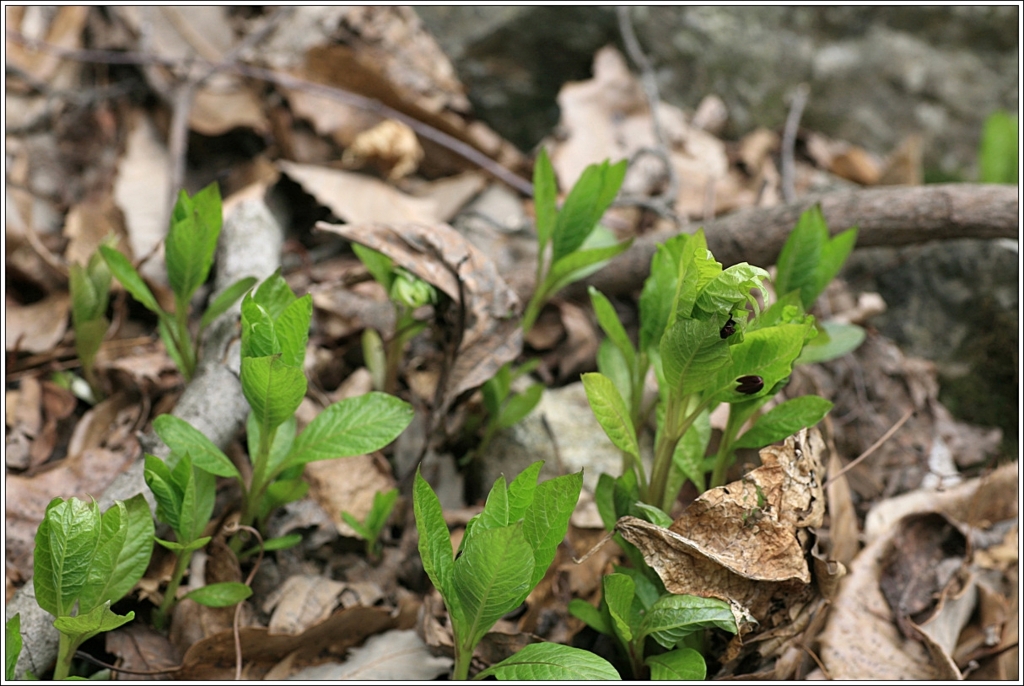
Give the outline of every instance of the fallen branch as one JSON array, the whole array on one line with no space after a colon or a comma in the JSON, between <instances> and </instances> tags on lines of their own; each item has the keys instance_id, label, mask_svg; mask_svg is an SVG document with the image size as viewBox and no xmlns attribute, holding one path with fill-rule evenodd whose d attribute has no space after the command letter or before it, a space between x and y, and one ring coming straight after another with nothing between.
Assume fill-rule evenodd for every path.
<instances>
[{"instance_id":1,"label":"fallen branch","mask_svg":"<svg viewBox=\"0 0 1024 686\"><path fill-rule=\"evenodd\" d=\"M959 238L1019 238L1019 202L1017 186L970 184L943 184L939 185L859 189L809 196L795 203L776 207L743 210L704 224L708 247L725 266L745 261L757 265L774 265L781 248L802 212L819 202L831 231L834 235L853 226L859 226L857 248L888 246L892 247ZM628 251L616 258L605 268L589 278L570 287L567 294L576 297L585 297L586 287L592 285L608 295L623 295L640 289L649 272L650 262L657 244L675 235L676 231L663 231L639 237Z\"/></svg>"},{"instance_id":2,"label":"fallen branch","mask_svg":"<svg viewBox=\"0 0 1024 686\"><path fill-rule=\"evenodd\" d=\"M236 437L243 426L249 409L238 378L239 356L237 346L228 351L238 336L239 304L233 308L215 321L208 330L202 346L202 359L195 377L185 390L173 412L178 417L190 423L223 449ZM246 200L237 205L225 222L221 233L215 294L241 277L254 276L262 280L274 272L279 264L283 230L261 200ZM51 667L57 659L59 634L53 626L53 616L40 608L35 599L34 586L30 578L15 594L6 607L5 618L20 612L23 649L16 666L16 679L24 679L27 669L39 676ZM138 459L128 470L117 477L98 500L103 511L116 500L125 500L139 493L145 494L153 511L156 505L144 482L142 459ZM168 451L153 433L140 437L144 450L165 458Z\"/></svg>"}]
</instances>

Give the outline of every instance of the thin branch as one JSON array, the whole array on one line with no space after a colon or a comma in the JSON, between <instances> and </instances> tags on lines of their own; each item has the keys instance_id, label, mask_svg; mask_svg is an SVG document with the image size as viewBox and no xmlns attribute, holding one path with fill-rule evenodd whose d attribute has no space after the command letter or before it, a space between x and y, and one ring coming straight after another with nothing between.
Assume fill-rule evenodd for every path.
<instances>
[{"instance_id":1,"label":"thin branch","mask_svg":"<svg viewBox=\"0 0 1024 686\"><path fill-rule=\"evenodd\" d=\"M336 87L313 82L281 72L237 62L214 62L193 58L186 62L207 66L217 71L231 72L284 87L314 94L406 124L417 134L457 154L528 197L533 195L532 184L512 172L471 145L434 127L374 99ZM10 39L35 49L78 61L114 64L160 65L172 68L182 65L183 61L164 58L145 53L88 49L72 50L29 38L19 33L8 31L6 35Z\"/></svg>"},{"instance_id":2,"label":"thin branch","mask_svg":"<svg viewBox=\"0 0 1024 686\"><path fill-rule=\"evenodd\" d=\"M801 83L796 88L784 129L781 145L781 168L783 200L787 203L792 203L796 201L794 177L794 155L796 138L802 113L806 105L810 89L806 83Z\"/></svg>"},{"instance_id":3,"label":"thin branch","mask_svg":"<svg viewBox=\"0 0 1024 686\"><path fill-rule=\"evenodd\" d=\"M837 472L829 477L823 484L823 488L826 488L840 477L871 455L904 425L911 417L915 411L912 407L886 432L874 443L860 455Z\"/></svg>"}]
</instances>

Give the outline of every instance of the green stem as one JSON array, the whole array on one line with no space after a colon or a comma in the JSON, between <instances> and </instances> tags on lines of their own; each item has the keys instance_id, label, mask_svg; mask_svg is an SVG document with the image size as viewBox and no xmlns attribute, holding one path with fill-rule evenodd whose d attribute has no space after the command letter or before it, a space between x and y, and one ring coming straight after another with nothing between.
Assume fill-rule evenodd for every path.
<instances>
[{"instance_id":1,"label":"green stem","mask_svg":"<svg viewBox=\"0 0 1024 686\"><path fill-rule=\"evenodd\" d=\"M163 600L160 607L154 615L154 625L159 629L165 629L169 615L176 601L177 592L185 572L188 568L190 561L191 553L179 552L176 565L171 579L165 592Z\"/></svg>"},{"instance_id":2,"label":"green stem","mask_svg":"<svg viewBox=\"0 0 1024 686\"><path fill-rule=\"evenodd\" d=\"M521 325L524 337L529 333L536 321L544 305L544 297L540 290L534 293L529 302L521 323Z\"/></svg>"},{"instance_id":3,"label":"green stem","mask_svg":"<svg viewBox=\"0 0 1024 686\"><path fill-rule=\"evenodd\" d=\"M76 642L62 632L59 634L58 657L54 669L53 680L63 680L67 679L70 673L71 663L77 648Z\"/></svg>"},{"instance_id":4,"label":"green stem","mask_svg":"<svg viewBox=\"0 0 1024 686\"><path fill-rule=\"evenodd\" d=\"M187 311L187 304L176 299L175 306L175 316L177 332L177 343L182 360L187 368L184 371L187 380L191 380L194 375L196 366L196 353L191 343L190 335L188 330Z\"/></svg>"},{"instance_id":5,"label":"green stem","mask_svg":"<svg viewBox=\"0 0 1024 686\"><path fill-rule=\"evenodd\" d=\"M455 640L455 660L452 679L455 681L464 681L468 680L468 674L473 652L473 647L462 645L461 641Z\"/></svg>"}]
</instances>

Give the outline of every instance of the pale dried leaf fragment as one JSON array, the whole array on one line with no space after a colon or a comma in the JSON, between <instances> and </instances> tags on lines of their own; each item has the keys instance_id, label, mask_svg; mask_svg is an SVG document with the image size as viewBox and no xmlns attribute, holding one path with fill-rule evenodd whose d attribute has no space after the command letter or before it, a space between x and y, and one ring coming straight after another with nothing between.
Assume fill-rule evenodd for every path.
<instances>
[{"instance_id":1,"label":"pale dried leaf fragment","mask_svg":"<svg viewBox=\"0 0 1024 686\"><path fill-rule=\"evenodd\" d=\"M433 680L450 671L453 660L447 657L432 655L427 646L414 630L401 630L395 629L369 638L362 647L352 649L347 660L342 663L329 663L301 670L289 676L288 680L368 680L415 681Z\"/></svg>"},{"instance_id":2,"label":"pale dried leaf fragment","mask_svg":"<svg viewBox=\"0 0 1024 686\"><path fill-rule=\"evenodd\" d=\"M57 292L37 302L27 305L20 305L8 294L5 298L6 309L5 326L5 349L33 353L44 353L53 349L63 338L68 326L70 299L66 292Z\"/></svg>"},{"instance_id":3,"label":"pale dried leaf fragment","mask_svg":"<svg viewBox=\"0 0 1024 686\"><path fill-rule=\"evenodd\" d=\"M436 202L430 199L418 198L405 194L382 181L363 174L289 162L281 159L277 165L282 171L298 183L320 203L327 207L339 218L348 223L378 222L431 222L436 220L438 212Z\"/></svg>"},{"instance_id":4,"label":"pale dried leaf fragment","mask_svg":"<svg viewBox=\"0 0 1024 686\"><path fill-rule=\"evenodd\" d=\"M306 574L292 575L266 599L263 605L264 612L273 611L268 628L270 635L299 635L310 627L327 619L338 604L339 595L345 587L345 584L326 577Z\"/></svg>"},{"instance_id":5,"label":"pale dried leaf fragment","mask_svg":"<svg viewBox=\"0 0 1024 686\"><path fill-rule=\"evenodd\" d=\"M370 162L376 163L387 175L389 180L394 181L405 177L414 172L423 158L424 153L414 132L407 125L395 120L388 119L367 130L361 132L346 149L341 162L348 168L358 168Z\"/></svg>"},{"instance_id":6,"label":"pale dried leaf fragment","mask_svg":"<svg viewBox=\"0 0 1024 686\"><path fill-rule=\"evenodd\" d=\"M764 624L773 610L773 602L788 606L800 600L806 601L812 579L805 546L811 537L804 529L822 526L825 505L822 487L824 443L816 429L806 429L788 438L782 446L771 446L761 451L763 466L752 471L741 480L703 493L667 530L631 516L620 519L615 530L641 550L647 563L656 570L670 593L719 598L732 603L740 626L752 619Z\"/></svg>"},{"instance_id":7,"label":"pale dried leaf fragment","mask_svg":"<svg viewBox=\"0 0 1024 686\"><path fill-rule=\"evenodd\" d=\"M375 493L387 491L395 487L395 482L385 461L372 455L361 455L340 459L326 460L308 463L305 467L304 473L310 485L309 495L322 507L334 523L339 534L349 537L357 537L356 533L341 517L341 510L347 511L360 521L364 521L372 506Z\"/></svg>"}]
</instances>

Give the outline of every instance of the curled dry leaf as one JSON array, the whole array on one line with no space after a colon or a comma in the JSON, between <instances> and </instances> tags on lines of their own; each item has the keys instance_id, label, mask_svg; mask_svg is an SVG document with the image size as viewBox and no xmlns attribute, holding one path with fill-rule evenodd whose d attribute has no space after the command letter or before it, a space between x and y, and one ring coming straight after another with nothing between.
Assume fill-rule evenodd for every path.
<instances>
[{"instance_id":1,"label":"curled dry leaf","mask_svg":"<svg viewBox=\"0 0 1024 686\"><path fill-rule=\"evenodd\" d=\"M118 658L118 666L124 669L143 671L153 671L175 668L180 662L180 654L168 638L142 622L133 622L116 630L104 634L106 651ZM162 676L138 675L134 674L130 676L134 680L158 680Z\"/></svg>"},{"instance_id":2,"label":"curled dry leaf","mask_svg":"<svg viewBox=\"0 0 1024 686\"><path fill-rule=\"evenodd\" d=\"M789 608L817 597L820 593L810 586L813 578L806 558L813 538L808 528L822 526L825 504L822 486L824 443L816 429L804 430L786 440L783 446L771 446L760 451L763 464L739 481L703 493L667 530L634 517L622 517L615 530L641 550L647 563L656 570L670 593L719 598L732 603L739 624L750 630L751 619L768 628L778 623L770 620L786 614ZM837 564L833 573L840 574L842 567Z\"/></svg>"},{"instance_id":3,"label":"curled dry leaf","mask_svg":"<svg viewBox=\"0 0 1024 686\"><path fill-rule=\"evenodd\" d=\"M850 573L835 598L830 619L819 638L823 665L833 679L958 679L972 652L963 648L982 629L966 622L981 615L974 610L983 594L975 588L982 577L1009 596L1016 585L1017 558L993 581L984 551L998 548L1004 540L999 528L1011 529L1018 510L1018 463L1013 462L984 477L971 480L941 493L922 489L879 503L869 514L865 528L869 544L851 564ZM902 572L902 586L885 570L902 557L938 561L924 576ZM951 557L941 549L951 536L960 538L960 560L956 554L948 564L954 571L938 578L944 560ZM989 649L993 655L1017 639L1004 630ZM940 598L933 608L921 604L929 589L914 589L922 581ZM901 618L913 638L904 634L897 625ZM917 608L924 613L910 618L905 610ZM892 608L886 597L897 597L897 608ZM1018 619L1012 616L1006 625L1015 625ZM965 530L971 546L963 544ZM952 656L961 655L959 665Z\"/></svg>"},{"instance_id":4,"label":"curled dry leaf","mask_svg":"<svg viewBox=\"0 0 1024 686\"><path fill-rule=\"evenodd\" d=\"M292 680L370 680L415 681L434 680L448 672L453 662L451 658L433 656L422 639L412 630L395 629L369 638L362 647L352 649L347 660L342 663L328 663L304 669L290 676Z\"/></svg>"},{"instance_id":5,"label":"curled dry leaf","mask_svg":"<svg viewBox=\"0 0 1024 686\"><path fill-rule=\"evenodd\" d=\"M342 161L346 167L357 168L369 162L377 164L387 175L389 180L395 181L415 172L424 155L415 134L408 126L398 121L388 119L371 128L360 133L345 151Z\"/></svg>"},{"instance_id":6,"label":"curled dry leaf","mask_svg":"<svg viewBox=\"0 0 1024 686\"><path fill-rule=\"evenodd\" d=\"M322 576L305 574L299 574L290 577L268 597L262 606L265 612L273 611L268 628L270 635L299 635L312 626L327 619L338 604L338 597L346 584Z\"/></svg>"},{"instance_id":7,"label":"curled dry leaf","mask_svg":"<svg viewBox=\"0 0 1024 686\"><path fill-rule=\"evenodd\" d=\"M16 350L32 353L42 353L49 352L62 340L67 329L70 300L66 292L58 292L30 305L21 305L8 295L5 299L6 308L5 327L5 350Z\"/></svg>"},{"instance_id":8,"label":"curled dry leaf","mask_svg":"<svg viewBox=\"0 0 1024 686\"><path fill-rule=\"evenodd\" d=\"M522 347L522 336L518 321L519 299L501 277L492 261L454 229L446 224L400 223L372 223L336 225L319 222L316 228L334 233L383 253L400 266L436 287L450 298L456 308L461 308L464 313L464 327L439 407L434 408L434 413L442 414L461 393L479 386L489 379L506 363L516 359Z\"/></svg>"}]
</instances>

